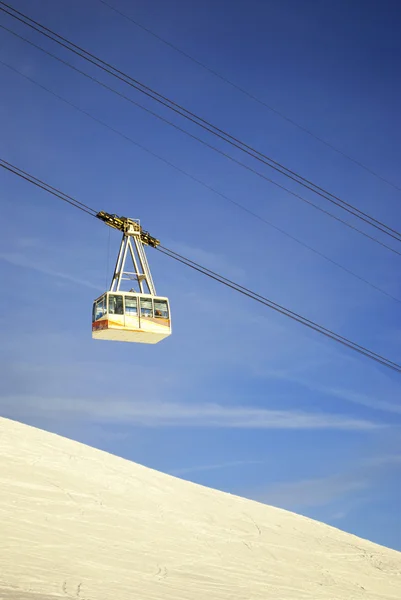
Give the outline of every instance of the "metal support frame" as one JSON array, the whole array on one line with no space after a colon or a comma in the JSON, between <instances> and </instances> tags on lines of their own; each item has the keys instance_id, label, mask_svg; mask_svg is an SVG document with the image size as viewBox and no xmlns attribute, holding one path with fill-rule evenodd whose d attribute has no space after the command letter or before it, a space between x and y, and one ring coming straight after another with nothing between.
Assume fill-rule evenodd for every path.
<instances>
[{"instance_id":1,"label":"metal support frame","mask_svg":"<svg viewBox=\"0 0 401 600\"><path fill-rule=\"evenodd\" d=\"M110 288L110 292L116 292L120 290L122 280L136 281L139 290L132 289L131 291L156 295L156 291L143 245L148 245L156 249L161 242L142 229L139 220L130 219L101 211L95 216L103 221L108 225L123 232L120 248ZM125 264L127 259L128 249L134 267L134 271L125 271ZM148 291L144 290L144 283L146 287Z\"/></svg>"},{"instance_id":2,"label":"metal support frame","mask_svg":"<svg viewBox=\"0 0 401 600\"><path fill-rule=\"evenodd\" d=\"M110 288L111 292L119 292L122 281L136 281L138 289L130 290L142 293L148 293L152 295L156 295L156 291L141 238L141 230L136 228L132 231L128 230L123 233L122 239ZM125 270L125 264L128 257L128 250L135 271Z\"/></svg>"}]
</instances>

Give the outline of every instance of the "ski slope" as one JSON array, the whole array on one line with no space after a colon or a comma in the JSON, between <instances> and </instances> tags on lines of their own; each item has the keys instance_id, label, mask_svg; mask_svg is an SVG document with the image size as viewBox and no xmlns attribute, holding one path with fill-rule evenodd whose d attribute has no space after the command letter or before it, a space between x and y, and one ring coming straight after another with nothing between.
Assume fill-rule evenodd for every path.
<instances>
[{"instance_id":1,"label":"ski slope","mask_svg":"<svg viewBox=\"0 0 401 600\"><path fill-rule=\"evenodd\" d=\"M304 600L401 599L401 553L377 545L323 524L289 512L193 484L155 471L64 438L6 419L0 419L0 598L10 600L51 600L55 599L108 600Z\"/></svg>"}]
</instances>

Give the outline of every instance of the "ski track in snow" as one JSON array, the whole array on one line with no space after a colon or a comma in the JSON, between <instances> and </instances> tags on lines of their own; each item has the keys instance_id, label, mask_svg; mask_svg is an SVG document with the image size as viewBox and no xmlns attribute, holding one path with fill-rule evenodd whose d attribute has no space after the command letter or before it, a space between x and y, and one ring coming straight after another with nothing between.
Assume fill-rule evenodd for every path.
<instances>
[{"instance_id":1,"label":"ski track in snow","mask_svg":"<svg viewBox=\"0 0 401 600\"><path fill-rule=\"evenodd\" d=\"M9 600L267 600L401 600L401 553L385 548L310 519L279 509L210 489L175 478L55 435L5 419L0 419L0 599Z\"/></svg>"}]
</instances>

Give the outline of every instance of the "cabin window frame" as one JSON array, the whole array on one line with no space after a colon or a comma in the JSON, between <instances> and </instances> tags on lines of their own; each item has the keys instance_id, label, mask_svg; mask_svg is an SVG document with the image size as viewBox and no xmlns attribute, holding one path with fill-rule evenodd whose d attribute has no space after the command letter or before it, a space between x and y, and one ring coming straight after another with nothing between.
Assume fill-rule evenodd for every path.
<instances>
[{"instance_id":1,"label":"cabin window frame","mask_svg":"<svg viewBox=\"0 0 401 600\"><path fill-rule=\"evenodd\" d=\"M107 303L107 313L110 314L120 316L124 316L125 312L124 297L124 295L120 293L112 293L107 295L108 298ZM110 308L110 299L113 298L121 299L121 312L111 311ZM115 309L117 306L117 302L115 302Z\"/></svg>"},{"instance_id":2,"label":"cabin window frame","mask_svg":"<svg viewBox=\"0 0 401 600\"><path fill-rule=\"evenodd\" d=\"M139 305L137 296L132 296L124 295L124 312L125 316L132 317L139 317L138 306ZM128 312L127 309L127 300L130 302L135 301L135 312Z\"/></svg>"},{"instance_id":3,"label":"cabin window frame","mask_svg":"<svg viewBox=\"0 0 401 600\"><path fill-rule=\"evenodd\" d=\"M107 313L107 307L106 296L105 294L102 296L94 302L92 316L92 322L96 322L97 321L104 317ZM100 312L99 311L99 307L101 307Z\"/></svg>"},{"instance_id":4,"label":"cabin window frame","mask_svg":"<svg viewBox=\"0 0 401 600\"><path fill-rule=\"evenodd\" d=\"M164 319L169 319L169 305L167 299L155 298L153 299L154 309L154 314L155 318ZM166 308L163 310L161 315L157 315L157 310L161 310L156 308L157 303L163 304ZM162 313L165 312L166 316Z\"/></svg>"},{"instance_id":5,"label":"cabin window frame","mask_svg":"<svg viewBox=\"0 0 401 600\"><path fill-rule=\"evenodd\" d=\"M141 296L139 297L140 317L143 318L147 319L151 318L154 318L154 309L153 298L151 297ZM151 314L143 314L142 309L143 311L142 301L150 303L151 309ZM145 310L149 310L147 309L145 308Z\"/></svg>"}]
</instances>

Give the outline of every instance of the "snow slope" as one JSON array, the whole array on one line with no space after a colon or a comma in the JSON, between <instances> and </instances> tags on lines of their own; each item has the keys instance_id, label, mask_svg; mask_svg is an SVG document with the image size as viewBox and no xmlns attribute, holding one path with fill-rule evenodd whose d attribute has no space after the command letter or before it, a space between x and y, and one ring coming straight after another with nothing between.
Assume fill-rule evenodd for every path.
<instances>
[{"instance_id":1,"label":"snow slope","mask_svg":"<svg viewBox=\"0 0 401 600\"><path fill-rule=\"evenodd\" d=\"M180 480L58 436L5 419L0 419L0 598L14 600L47 600L58 598L92 600L249 600L254 599L310 600L401 599L401 553L377 545L323 524L288 512Z\"/></svg>"}]
</instances>

